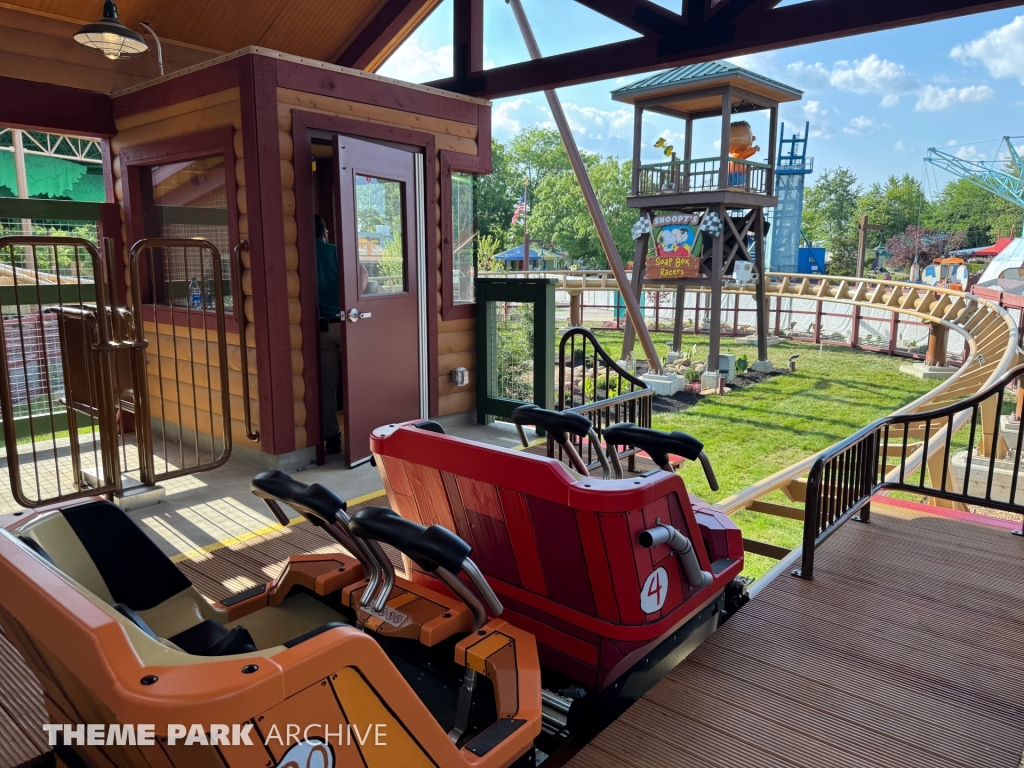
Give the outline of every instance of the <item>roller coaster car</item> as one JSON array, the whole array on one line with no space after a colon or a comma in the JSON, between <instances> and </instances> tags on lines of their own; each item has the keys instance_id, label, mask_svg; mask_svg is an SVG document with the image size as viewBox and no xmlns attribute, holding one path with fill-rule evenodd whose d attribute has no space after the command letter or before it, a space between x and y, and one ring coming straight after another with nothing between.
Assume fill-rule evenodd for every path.
<instances>
[{"instance_id":1,"label":"roller coaster car","mask_svg":"<svg viewBox=\"0 0 1024 768\"><path fill-rule=\"evenodd\" d=\"M357 557L334 554L293 556L277 579L215 604L207 601L177 567L120 508L102 499L41 511L0 530L0 627L19 649L44 686L52 723L154 724L157 739L151 744L62 745L93 766L304 766L295 751L319 751L323 766L533 766L533 742L541 730L540 672L534 637L497 617L503 608L468 556L469 546L448 530L424 528L381 508L364 509L349 518L342 500L326 488L298 484L281 473L265 473L253 480L253 489L285 523L282 500L329 533ZM443 593L397 578L378 541L389 542L450 588ZM206 736L190 743L169 738L174 724L198 724ZM227 743L219 724L251 727L250 745Z\"/></svg>"},{"instance_id":2,"label":"roller coaster car","mask_svg":"<svg viewBox=\"0 0 1024 768\"><path fill-rule=\"evenodd\" d=\"M542 664L593 691L645 687L651 683L622 677L651 658L680 660L680 647L698 642L747 599L744 584L737 579L743 567L742 534L726 515L705 508L695 513L683 481L669 463L669 453L701 462L714 490L718 487L701 442L679 431L667 434L622 423L603 429L608 445L628 445L647 452L661 469L624 478L616 448L605 453L589 420L578 414L523 406L511 416L526 444L523 426L532 425L548 431L573 461L575 473L554 459L450 437L433 421L410 422L378 428L371 434L371 447L392 507L410 521L444 526L471 544L485 575L503 602L509 622L536 635ZM605 478L592 478L573 447L571 435L590 442L602 463ZM406 565L415 584L436 585L436 578L410 562Z\"/></svg>"}]
</instances>

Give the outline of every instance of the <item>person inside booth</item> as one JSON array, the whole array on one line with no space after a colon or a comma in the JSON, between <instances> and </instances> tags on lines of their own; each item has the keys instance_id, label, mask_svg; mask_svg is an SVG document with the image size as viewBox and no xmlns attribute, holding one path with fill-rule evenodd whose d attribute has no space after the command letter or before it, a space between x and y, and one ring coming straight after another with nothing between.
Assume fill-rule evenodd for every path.
<instances>
[{"instance_id":1,"label":"person inside booth","mask_svg":"<svg viewBox=\"0 0 1024 768\"><path fill-rule=\"evenodd\" d=\"M338 251L337 246L328 241L328 232L325 220L318 214L314 214L317 270L317 288L319 317L320 355L322 439L326 453L339 454L342 449L340 429L337 414L342 407L341 374L341 316ZM363 265L359 264L360 293L365 292L368 284L368 273Z\"/></svg>"}]
</instances>

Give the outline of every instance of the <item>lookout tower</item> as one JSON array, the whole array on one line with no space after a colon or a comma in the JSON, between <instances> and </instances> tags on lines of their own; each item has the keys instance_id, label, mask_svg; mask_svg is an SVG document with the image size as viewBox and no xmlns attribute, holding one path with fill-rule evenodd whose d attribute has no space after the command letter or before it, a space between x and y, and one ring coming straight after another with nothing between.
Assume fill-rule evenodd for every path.
<instances>
[{"instance_id":1,"label":"lookout tower","mask_svg":"<svg viewBox=\"0 0 1024 768\"><path fill-rule=\"evenodd\" d=\"M773 219L772 245L769 265L774 272L794 273L798 271L798 254L800 243L805 177L813 171L813 158L807 157L807 143L809 132L809 121L803 134L795 133L789 138L785 138L785 124L781 128L779 141L780 147L776 171L776 192L778 203Z\"/></svg>"},{"instance_id":2,"label":"lookout tower","mask_svg":"<svg viewBox=\"0 0 1024 768\"><path fill-rule=\"evenodd\" d=\"M645 284L676 285L679 302L686 287L710 289L710 344L707 371L714 374L719 370L721 319L721 294L728 275L753 275L757 305L758 362L767 368L767 324L765 320L765 208L776 207L775 178L779 104L801 100L803 92L727 62L720 61L681 67L649 77L612 92L613 99L634 105L633 172L629 205L652 225L638 227L634 257L633 288L639 294ZM684 124L684 144L680 152L660 141L652 144L667 150L666 161L641 165L643 116L648 111L679 118ZM716 156L693 157L694 122L703 119L720 121L720 145ZM769 111L768 148L766 163L752 159L760 150L744 116L759 111ZM623 344L632 347L631 333Z\"/></svg>"}]
</instances>

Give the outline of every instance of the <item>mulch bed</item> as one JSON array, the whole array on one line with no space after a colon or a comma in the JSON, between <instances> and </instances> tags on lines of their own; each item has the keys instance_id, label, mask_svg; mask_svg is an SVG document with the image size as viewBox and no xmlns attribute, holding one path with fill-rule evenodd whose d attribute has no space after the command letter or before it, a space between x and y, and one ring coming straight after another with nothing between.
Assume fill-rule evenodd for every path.
<instances>
[{"instance_id":1,"label":"mulch bed","mask_svg":"<svg viewBox=\"0 0 1024 768\"><path fill-rule=\"evenodd\" d=\"M697 404L707 396L687 388L671 396L653 396L652 410L654 414L671 413L685 410ZM733 390L746 388L780 375L785 375L785 371L776 370L769 373L756 372L748 370L736 376L727 386Z\"/></svg>"}]
</instances>

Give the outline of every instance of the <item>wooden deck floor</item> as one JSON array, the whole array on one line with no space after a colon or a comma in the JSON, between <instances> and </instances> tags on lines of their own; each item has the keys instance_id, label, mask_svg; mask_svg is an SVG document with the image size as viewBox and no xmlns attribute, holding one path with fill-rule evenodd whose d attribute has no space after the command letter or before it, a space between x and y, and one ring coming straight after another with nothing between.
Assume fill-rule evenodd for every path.
<instances>
[{"instance_id":1,"label":"wooden deck floor","mask_svg":"<svg viewBox=\"0 0 1024 768\"><path fill-rule=\"evenodd\" d=\"M813 583L783 575L766 585L756 598L568 763L572 768L645 768L677 766L727 768L1021 768L1024 739L1024 542L1003 528L875 503L870 525L846 524L818 550Z\"/></svg>"},{"instance_id":2,"label":"wooden deck floor","mask_svg":"<svg viewBox=\"0 0 1024 768\"><path fill-rule=\"evenodd\" d=\"M1000 528L875 503L872 525L847 524L818 551L814 583L783 576L768 584L752 602L568 764L574 768L668 768L672 766L726 768L1021 768L1024 736L1024 542ZM210 599L224 598L243 577L257 582L272 577L289 554L335 546L322 533L302 523L285 531L209 552L178 563ZM8 768L40 758L47 748L34 724L44 720L41 692L15 652L0 637L0 768Z\"/></svg>"}]
</instances>

